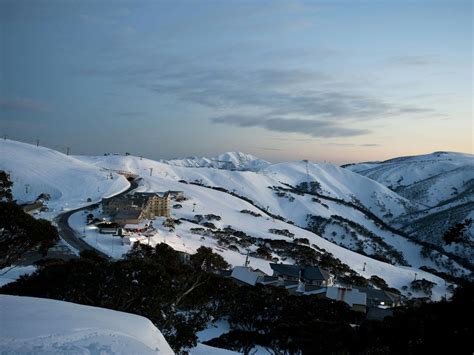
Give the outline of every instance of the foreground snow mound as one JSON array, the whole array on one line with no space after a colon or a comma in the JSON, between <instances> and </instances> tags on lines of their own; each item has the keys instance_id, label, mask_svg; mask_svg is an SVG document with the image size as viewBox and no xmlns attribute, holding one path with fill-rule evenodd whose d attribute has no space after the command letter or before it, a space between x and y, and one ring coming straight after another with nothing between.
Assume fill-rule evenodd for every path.
<instances>
[{"instance_id":1,"label":"foreground snow mound","mask_svg":"<svg viewBox=\"0 0 474 355\"><path fill-rule=\"evenodd\" d=\"M1 320L0 343L0 353L62 354L66 353L79 354L173 354L172 350L159 330L146 318L131 314L55 300L27 297L0 295L0 316Z\"/></svg>"},{"instance_id":2,"label":"foreground snow mound","mask_svg":"<svg viewBox=\"0 0 474 355\"><path fill-rule=\"evenodd\" d=\"M187 167L203 167L233 170L244 170L257 171L267 167L270 163L252 155L240 152L228 152L211 158L201 157L190 157L181 159L161 160L161 162L174 166Z\"/></svg>"},{"instance_id":3,"label":"foreground snow mound","mask_svg":"<svg viewBox=\"0 0 474 355\"><path fill-rule=\"evenodd\" d=\"M88 203L86 199L90 198L93 202L98 201L103 197L107 197L118 193L130 187L128 181L122 176L104 170L75 158L50 149L14 141L6 140L0 140L0 169L8 172L13 183L13 196L20 203L34 201L40 194L45 193L50 195L48 206L51 210L56 209L77 207Z\"/></svg>"}]
</instances>

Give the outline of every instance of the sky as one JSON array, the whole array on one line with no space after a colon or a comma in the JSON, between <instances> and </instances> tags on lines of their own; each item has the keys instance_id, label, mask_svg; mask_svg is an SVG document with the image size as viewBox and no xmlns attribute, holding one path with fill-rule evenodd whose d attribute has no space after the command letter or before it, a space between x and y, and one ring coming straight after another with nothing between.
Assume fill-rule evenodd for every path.
<instances>
[{"instance_id":1,"label":"sky","mask_svg":"<svg viewBox=\"0 0 474 355\"><path fill-rule=\"evenodd\" d=\"M111 152L128 152L154 159L193 156L213 156L226 151L243 151L274 162L303 159L339 164L442 151L474 152L472 110L473 6L471 1L448 0L442 1L399 0L293 1L98 1L46 1L0 0L0 134L23 141L36 142L62 151L69 147L72 154L101 154Z\"/></svg>"}]
</instances>

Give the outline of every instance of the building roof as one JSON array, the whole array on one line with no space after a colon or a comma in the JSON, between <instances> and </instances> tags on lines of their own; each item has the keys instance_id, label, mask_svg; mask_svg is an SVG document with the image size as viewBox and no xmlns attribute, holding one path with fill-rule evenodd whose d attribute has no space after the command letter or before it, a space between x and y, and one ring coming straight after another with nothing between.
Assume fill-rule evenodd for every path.
<instances>
[{"instance_id":1,"label":"building roof","mask_svg":"<svg viewBox=\"0 0 474 355\"><path fill-rule=\"evenodd\" d=\"M358 290L367 294L367 299L370 301L374 301L378 303L382 302L387 303L397 302L398 301L400 297L397 295L393 293L384 290L378 289L371 287L367 287L353 286L353 288L358 289Z\"/></svg>"},{"instance_id":2,"label":"building roof","mask_svg":"<svg viewBox=\"0 0 474 355\"><path fill-rule=\"evenodd\" d=\"M36 201L35 202L22 204L21 206L24 212L29 212L38 209L42 208L44 206L42 202Z\"/></svg>"},{"instance_id":3,"label":"building roof","mask_svg":"<svg viewBox=\"0 0 474 355\"><path fill-rule=\"evenodd\" d=\"M278 277L270 276L261 276L258 282L263 284L274 283L278 281Z\"/></svg>"},{"instance_id":4,"label":"building roof","mask_svg":"<svg viewBox=\"0 0 474 355\"><path fill-rule=\"evenodd\" d=\"M231 277L242 282L253 286L256 285L257 281L258 280L260 276L258 273L251 270L247 267L241 266L237 266L232 270Z\"/></svg>"},{"instance_id":5,"label":"building roof","mask_svg":"<svg viewBox=\"0 0 474 355\"><path fill-rule=\"evenodd\" d=\"M342 301L346 303L352 307L354 305L360 305L367 306L367 297L366 293L360 291L354 288L352 289L336 287L328 287L326 293L326 297L335 300Z\"/></svg>"},{"instance_id":6,"label":"building roof","mask_svg":"<svg viewBox=\"0 0 474 355\"><path fill-rule=\"evenodd\" d=\"M158 196L159 197L167 197L169 196L168 192L135 192L135 193L117 197L105 200L105 204L118 204L125 205L134 206L142 208L147 204L150 198Z\"/></svg>"},{"instance_id":7,"label":"building roof","mask_svg":"<svg viewBox=\"0 0 474 355\"><path fill-rule=\"evenodd\" d=\"M270 263L270 267L276 272L283 275L293 277L299 277L301 269L299 266L293 265L282 264Z\"/></svg>"},{"instance_id":8,"label":"building roof","mask_svg":"<svg viewBox=\"0 0 474 355\"><path fill-rule=\"evenodd\" d=\"M326 292L326 287L322 287L317 285L305 285L304 291L306 292L304 293L314 293L316 294Z\"/></svg>"},{"instance_id":9,"label":"building roof","mask_svg":"<svg viewBox=\"0 0 474 355\"><path fill-rule=\"evenodd\" d=\"M142 212L143 211L137 210L121 210L115 215L114 219L135 219L139 218Z\"/></svg>"},{"instance_id":10,"label":"building roof","mask_svg":"<svg viewBox=\"0 0 474 355\"><path fill-rule=\"evenodd\" d=\"M303 278L309 280L319 280L324 281L322 280L327 280L330 278L330 274L325 270L322 269L317 266L312 266L308 267L303 268Z\"/></svg>"},{"instance_id":11,"label":"building roof","mask_svg":"<svg viewBox=\"0 0 474 355\"><path fill-rule=\"evenodd\" d=\"M300 278L300 272L303 279L311 281L322 281L330 279L330 274L326 271L317 266L307 266L303 267L296 265L282 264L270 263L270 267L276 272L282 275L295 278Z\"/></svg>"},{"instance_id":12,"label":"building roof","mask_svg":"<svg viewBox=\"0 0 474 355\"><path fill-rule=\"evenodd\" d=\"M299 282L298 281L284 280L283 285L286 288L297 288L299 286Z\"/></svg>"},{"instance_id":13,"label":"building roof","mask_svg":"<svg viewBox=\"0 0 474 355\"><path fill-rule=\"evenodd\" d=\"M150 222L150 221L146 219L137 224L125 224L124 228L127 229L133 230L142 229L146 227L147 227Z\"/></svg>"},{"instance_id":14,"label":"building roof","mask_svg":"<svg viewBox=\"0 0 474 355\"><path fill-rule=\"evenodd\" d=\"M149 198L158 196L159 197L166 197L170 194L169 193L168 191L164 192L136 192L129 196L147 199Z\"/></svg>"}]
</instances>

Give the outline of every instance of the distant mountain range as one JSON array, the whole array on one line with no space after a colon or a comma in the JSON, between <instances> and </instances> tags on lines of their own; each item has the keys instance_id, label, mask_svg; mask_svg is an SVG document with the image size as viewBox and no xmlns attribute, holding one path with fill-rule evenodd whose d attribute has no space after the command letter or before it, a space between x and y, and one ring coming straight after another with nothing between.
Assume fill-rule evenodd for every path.
<instances>
[{"instance_id":1,"label":"distant mountain range","mask_svg":"<svg viewBox=\"0 0 474 355\"><path fill-rule=\"evenodd\" d=\"M211 158L193 156L188 158L164 160L159 160L159 161L170 165L184 167L200 167L234 170L242 170L257 171L262 169L271 164L270 162L263 160L252 155L240 152L227 152Z\"/></svg>"}]
</instances>

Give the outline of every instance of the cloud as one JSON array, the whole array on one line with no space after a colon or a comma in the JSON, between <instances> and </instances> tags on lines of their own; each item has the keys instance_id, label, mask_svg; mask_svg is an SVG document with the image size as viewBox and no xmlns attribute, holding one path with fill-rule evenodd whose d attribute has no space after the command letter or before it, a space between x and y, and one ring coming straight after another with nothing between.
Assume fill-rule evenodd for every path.
<instances>
[{"instance_id":1,"label":"cloud","mask_svg":"<svg viewBox=\"0 0 474 355\"><path fill-rule=\"evenodd\" d=\"M328 142L330 143L325 143L321 145L330 146L354 146L354 144L350 143L342 143Z\"/></svg>"},{"instance_id":2,"label":"cloud","mask_svg":"<svg viewBox=\"0 0 474 355\"><path fill-rule=\"evenodd\" d=\"M431 110L425 108L400 104L394 104L372 95L347 89L336 85L328 74L306 70L287 70L265 69L252 71L208 70L183 70L167 72L161 72L153 70L130 68L128 82L136 82L138 86L149 90L160 95L172 95L185 102L197 104L213 109L229 109L233 110L242 108L257 109L273 116L282 116L286 115L316 117L323 119L334 118L341 120L361 120L376 119L408 113L413 114L425 113ZM146 73L146 78L141 77Z\"/></svg>"},{"instance_id":3,"label":"cloud","mask_svg":"<svg viewBox=\"0 0 474 355\"><path fill-rule=\"evenodd\" d=\"M285 126L288 122L288 117L292 118L290 127L309 125L314 129L314 122L319 123L318 128L322 133L312 132L312 136L332 136L333 132L339 132L339 136L364 134L369 131L346 128L355 122L369 120L381 120L402 115L419 115L433 111L427 108L401 103L393 103L338 81L326 73L307 69L284 69L266 68L252 69L235 68L229 69L218 65L212 68L195 65L196 61L188 62L184 59L161 55L150 63L145 62L127 67L111 67L90 69L84 74L114 78L122 85L132 85L149 91L160 96L169 96L186 103L199 105L213 111L220 111L222 115L239 115L239 125L251 127L256 125L257 120L248 119L240 112L259 113L268 118L258 124L268 130L289 132L291 128Z\"/></svg>"},{"instance_id":4,"label":"cloud","mask_svg":"<svg viewBox=\"0 0 474 355\"><path fill-rule=\"evenodd\" d=\"M284 149L278 148L269 147L265 147L253 146L252 148L259 150L268 151L284 151Z\"/></svg>"},{"instance_id":5,"label":"cloud","mask_svg":"<svg viewBox=\"0 0 474 355\"><path fill-rule=\"evenodd\" d=\"M324 138L335 137L343 137L363 135L369 133L370 131L363 129L355 129L342 126L329 121L292 118L269 117L263 118L252 116L247 116L227 115L229 116L224 116L212 118L211 121L214 123L226 124L241 127L260 127L272 131L290 133L299 133L309 135L313 137L320 137Z\"/></svg>"},{"instance_id":6,"label":"cloud","mask_svg":"<svg viewBox=\"0 0 474 355\"><path fill-rule=\"evenodd\" d=\"M365 147L377 147L381 145L377 144L361 144L358 146Z\"/></svg>"},{"instance_id":7,"label":"cloud","mask_svg":"<svg viewBox=\"0 0 474 355\"><path fill-rule=\"evenodd\" d=\"M27 98L15 97L16 98L6 97L0 97L0 110L9 111L19 111L42 112L47 112L51 109L43 102Z\"/></svg>"},{"instance_id":8,"label":"cloud","mask_svg":"<svg viewBox=\"0 0 474 355\"><path fill-rule=\"evenodd\" d=\"M427 66L440 63L440 58L436 56L426 55L413 55L411 56L403 56L392 58L390 61L396 64L411 66Z\"/></svg>"}]
</instances>

